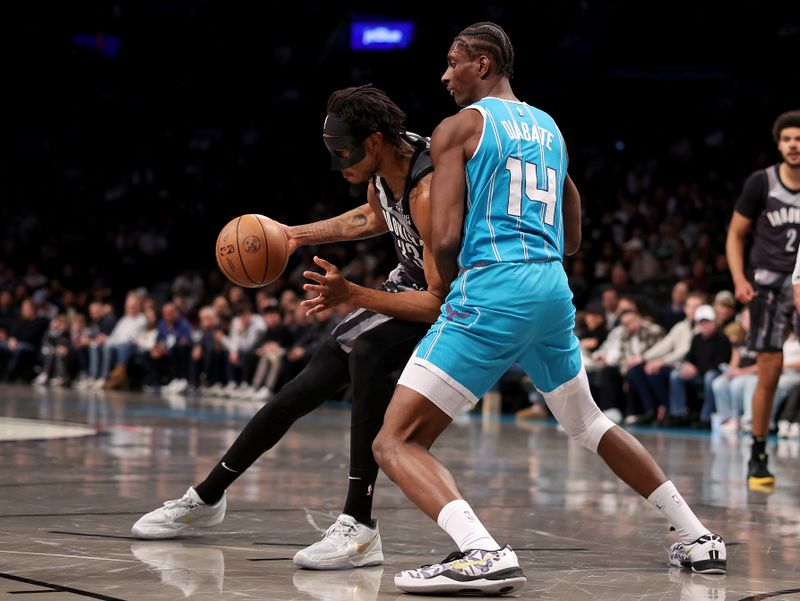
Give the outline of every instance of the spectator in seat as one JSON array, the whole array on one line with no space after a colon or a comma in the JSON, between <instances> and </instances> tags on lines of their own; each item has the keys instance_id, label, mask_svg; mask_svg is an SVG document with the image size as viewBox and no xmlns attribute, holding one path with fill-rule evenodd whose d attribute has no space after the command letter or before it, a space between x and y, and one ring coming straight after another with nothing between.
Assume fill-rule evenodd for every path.
<instances>
[{"instance_id":1,"label":"spectator in seat","mask_svg":"<svg viewBox=\"0 0 800 601\"><path fill-rule=\"evenodd\" d=\"M165 388L165 392L183 392L188 386L189 365L191 352L192 338L192 330L191 325L187 319L181 316L174 304L166 303L162 308L162 318L158 323L155 343L148 356L146 363L148 374L148 385L154 388L160 387L161 381L160 372L163 366L167 365L172 379Z\"/></svg>"},{"instance_id":2,"label":"spectator in seat","mask_svg":"<svg viewBox=\"0 0 800 601\"><path fill-rule=\"evenodd\" d=\"M191 386L200 386L202 380L203 389L207 393L212 390L216 392L220 390L225 381L225 372L227 360L227 351L223 343L225 332L221 329L220 321L214 308L209 305L200 309L199 314L199 339L193 344L190 377Z\"/></svg>"},{"instance_id":3,"label":"spectator in seat","mask_svg":"<svg viewBox=\"0 0 800 601\"><path fill-rule=\"evenodd\" d=\"M685 318L673 326L665 337L657 342L639 357L632 358L629 362L630 368L626 376L629 386L631 401L625 423L630 425L649 423L657 419L663 419L668 403L670 374L685 358L691 346L696 309L705 303L705 294L693 291L684 302Z\"/></svg>"},{"instance_id":4,"label":"spectator in seat","mask_svg":"<svg viewBox=\"0 0 800 601\"><path fill-rule=\"evenodd\" d=\"M611 332L601 347L591 357L599 367L597 404L614 423L621 423L623 419L622 407L623 391L623 378L631 366L631 361L637 358L665 335L661 327L645 319L634 309L625 309L619 316L620 326Z\"/></svg>"},{"instance_id":5,"label":"spectator in seat","mask_svg":"<svg viewBox=\"0 0 800 601\"><path fill-rule=\"evenodd\" d=\"M0 342L0 367L3 381L13 381L19 377L26 380L32 379L33 373L33 367L39 354L45 332L48 326L48 320L37 316L35 306L31 299L27 298L21 303L20 314L12 323L6 339Z\"/></svg>"},{"instance_id":6,"label":"spectator in seat","mask_svg":"<svg viewBox=\"0 0 800 601\"><path fill-rule=\"evenodd\" d=\"M686 318L685 306L689 293L689 287L685 282L679 281L673 287L671 293L671 302L657 310L655 317L655 321L665 329L665 331L670 331L672 327Z\"/></svg>"},{"instance_id":7,"label":"spectator in seat","mask_svg":"<svg viewBox=\"0 0 800 601\"><path fill-rule=\"evenodd\" d=\"M48 384L55 387L63 386L69 383L69 358L71 347L69 323L65 314L60 314L51 320L49 328L45 334L41 350L42 360L42 370L32 383L42 386Z\"/></svg>"},{"instance_id":8,"label":"spectator in seat","mask_svg":"<svg viewBox=\"0 0 800 601\"><path fill-rule=\"evenodd\" d=\"M136 348L135 341L136 336L145 328L147 321L142 306L142 297L137 291L131 291L126 297L124 314L117 323L103 346L102 353L102 363L100 377L105 388L114 389L127 387L128 380L127 371L128 360ZM112 357L114 361L114 366L112 372Z\"/></svg>"},{"instance_id":9,"label":"spectator in seat","mask_svg":"<svg viewBox=\"0 0 800 601\"><path fill-rule=\"evenodd\" d=\"M741 328L731 340L732 346L732 357L727 369L713 380L712 386L716 407L716 411L720 419L719 432L728 433L737 432L744 409L744 396L747 389L754 390L757 379L757 352L750 350L747 344L747 339L750 329L750 321L749 310L745 307L740 314L737 321Z\"/></svg>"},{"instance_id":10,"label":"spectator in seat","mask_svg":"<svg viewBox=\"0 0 800 601\"><path fill-rule=\"evenodd\" d=\"M716 313L711 305L702 305L695 311L695 321L698 333L693 336L689 351L680 366L670 374L669 397L669 415L665 421L665 425L676 426L684 426L692 423L690 418L689 391L695 392L700 387L703 391L703 402L698 417L698 421L693 424L703 428L710 428L710 417L715 408L712 386L712 382L720 373L721 365L729 363L731 356L731 344L729 339L719 330Z\"/></svg>"}]
</instances>

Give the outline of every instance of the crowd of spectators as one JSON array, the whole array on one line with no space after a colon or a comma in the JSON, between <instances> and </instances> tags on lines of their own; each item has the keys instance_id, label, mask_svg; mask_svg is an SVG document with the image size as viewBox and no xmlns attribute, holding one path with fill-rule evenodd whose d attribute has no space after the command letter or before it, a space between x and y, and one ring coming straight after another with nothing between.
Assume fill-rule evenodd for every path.
<instances>
[{"instance_id":1,"label":"crowd of spectators","mask_svg":"<svg viewBox=\"0 0 800 601\"><path fill-rule=\"evenodd\" d=\"M223 293L207 296L200 287L196 311L176 281L173 294L163 303L143 289L127 291L122 314L118 315L112 303L96 298L83 304L71 293L52 295L45 287L16 304L10 291L0 293L0 373L3 381L30 381L33 385L114 390L143 389L150 392L199 393L266 401L276 389L297 373L348 309L345 305L308 316L300 304L301 298L291 287L281 291L261 289L252 300L241 287L228 286Z\"/></svg>"},{"instance_id":2,"label":"crowd of spectators","mask_svg":"<svg viewBox=\"0 0 800 601\"><path fill-rule=\"evenodd\" d=\"M46 22L32 12L12 35L28 52L9 77L17 82L9 139L11 152L0 164L0 377L63 386L160 389L265 398L296 372L347 307L308 320L300 309L303 272L316 252L340 267L349 279L376 287L393 266L393 250L386 237L321 248L300 248L281 280L256 293L231 286L215 266L212 245L220 228L238 213L261 212L290 225L330 217L364 201L363 189L349 189L338 175L330 172L320 133L327 96L334 89L370 81L387 91L408 114L409 128L425 135L456 107L438 82L449 40L465 23L438 20L404 3L387 3L387 10L416 20L415 42L406 52L358 53L349 50L347 28L355 13L314 1L292 7L284 23L264 36L260 20L193 0L180 4L113 5L96 11L72 8ZM765 96L764 81L772 81L773 60L743 71L710 54L699 64L696 52L639 40L640 56L632 57L627 42L638 26L602 41L595 24L605 21L617 28L636 18L630 11L584 3L572 7L542 6L543 17L562 24L531 38L511 8L478 2L475 9L506 26L524 63L535 56L551 67L537 77L523 76L514 86L522 98L554 114L570 147L570 173L582 193L584 238L580 252L564 261L579 312L578 327L599 405L627 423L707 424L716 409L727 427L746 425L753 378L752 360L742 339L725 334L732 351L707 319L692 321L692 313L711 305L720 326L734 318L723 240L734 202L747 174L774 161L768 127L783 106L779 90ZM524 410L535 395L532 384L514 369L500 383L506 411ZM774 39L773 15L758 15L749 25L761 51L778 55L791 38ZM109 53L99 34L92 48L70 42L83 29L115 33L120 52ZM604 91L606 109L587 108L586 85ZM706 29L699 19L694 26L712 49L719 28ZM800 403L786 379L787 408ZM692 108L675 112L691 88ZM637 68L637 59L646 64L647 78ZM547 415L540 405L533 404L534 415ZM682 59L692 68L676 69Z\"/></svg>"}]
</instances>

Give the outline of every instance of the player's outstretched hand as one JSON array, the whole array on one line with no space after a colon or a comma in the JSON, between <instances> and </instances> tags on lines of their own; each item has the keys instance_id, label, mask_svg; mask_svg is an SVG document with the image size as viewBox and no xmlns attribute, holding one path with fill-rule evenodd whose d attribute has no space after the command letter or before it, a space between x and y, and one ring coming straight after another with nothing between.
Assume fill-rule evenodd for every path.
<instances>
[{"instance_id":1,"label":"player's outstretched hand","mask_svg":"<svg viewBox=\"0 0 800 601\"><path fill-rule=\"evenodd\" d=\"M311 315L350 300L352 293L351 283L344 277L336 266L319 257L315 256L313 260L317 265L325 270L324 274L313 271L304 271L303 276L313 282L304 284L304 290L317 293L316 297L304 301L300 304L307 309L306 315Z\"/></svg>"}]
</instances>

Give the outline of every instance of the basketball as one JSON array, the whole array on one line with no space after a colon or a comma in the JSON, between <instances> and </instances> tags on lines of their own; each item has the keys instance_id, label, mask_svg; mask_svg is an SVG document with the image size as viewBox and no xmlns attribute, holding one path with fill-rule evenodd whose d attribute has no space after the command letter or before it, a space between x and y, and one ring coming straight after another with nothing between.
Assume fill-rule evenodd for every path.
<instances>
[{"instance_id":1,"label":"basketball","mask_svg":"<svg viewBox=\"0 0 800 601\"><path fill-rule=\"evenodd\" d=\"M287 237L283 230L277 222L265 216L257 214L245 214L233 219L224 226L217 238L216 257L219 268L229 280L242 287L255 288L265 286L279 277L286 267L289 257Z\"/></svg>"}]
</instances>

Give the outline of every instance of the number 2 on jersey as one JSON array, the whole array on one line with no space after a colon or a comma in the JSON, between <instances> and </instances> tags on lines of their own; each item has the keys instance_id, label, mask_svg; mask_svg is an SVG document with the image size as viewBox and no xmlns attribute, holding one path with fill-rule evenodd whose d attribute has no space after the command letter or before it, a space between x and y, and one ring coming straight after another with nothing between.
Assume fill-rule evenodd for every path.
<instances>
[{"instance_id":1,"label":"number 2 on jersey","mask_svg":"<svg viewBox=\"0 0 800 601\"><path fill-rule=\"evenodd\" d=\"M537 167L536 163L525 162L525 196L532 201L543 203L545 207L544 223L552 227L555 223L555 213L557 201L556 191L557 172L549 166L546 170L547 180L545 189L539 189L538 184ZM520 217L522 213L522 161L514 157L508 157L505 168L510 172L510 182L508 206L509 215Z\"/></svg>"},{"instance_id":2,"label":"number 2 on jersey","mask_svg":"<svg viewBox=\"0 0 800 601\"><path fill-rule=\"evenodd\" d=\"M797 251L795 243L797 238L797 231L793 229L790 229L786 231L787 242L786 240L785 251L788 253L793 253Z\"/></svg>"}]
</instances>

